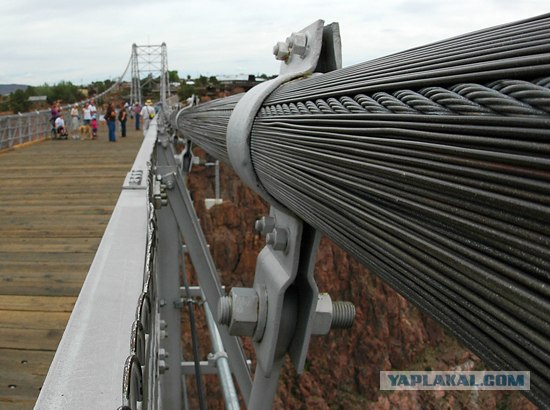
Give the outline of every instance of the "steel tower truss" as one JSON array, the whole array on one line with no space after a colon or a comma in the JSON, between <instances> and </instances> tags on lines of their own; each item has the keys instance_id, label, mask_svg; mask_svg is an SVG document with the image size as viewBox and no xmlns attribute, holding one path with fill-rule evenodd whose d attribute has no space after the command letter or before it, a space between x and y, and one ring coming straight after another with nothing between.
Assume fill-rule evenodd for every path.
<instances>
[{"instance_id":1,"label":"steel tower truss","mask_svg":"<svg viewBox=\"0 0 550 410\"><path fill-rule=\"evenodd\" d=\"M167 52L166 43L159 45L132 45L132 61L131 104L138 102L141 106L143 95L142 90L143 86L152 82L158 85L160 96L160 100L163 104L170 95Z\"/></svg>"}]
</instances>

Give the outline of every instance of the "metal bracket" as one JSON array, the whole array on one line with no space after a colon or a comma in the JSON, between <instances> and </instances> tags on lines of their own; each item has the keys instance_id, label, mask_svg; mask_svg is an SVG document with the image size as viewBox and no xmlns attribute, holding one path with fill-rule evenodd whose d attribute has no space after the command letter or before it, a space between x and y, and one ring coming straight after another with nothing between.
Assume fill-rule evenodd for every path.
<instances>
[{"instance_id":1,"label":"metal bracket","mask_svg":"<svg viewBox=\"0 0 550 410\"><path fill-rule=\"evenodd\" d=\"M318 66L321 56L328 60L322 64L326 67L336 67L341 66L341 51L339 31L337 23L333 23L325 29L323 20L318 20L297 33L293 33L287 41L290 46L290 51L281 65L280 73L277 78L259 84L246 93L239 101L233 110L228 124L226 136L226 144L230 163L241 179L246 184L271 204L282 208L281 204L264 189L255 172L252 162L250 150L250 136L254 120L264 101L274 90L284 83L314 72ZM323 50L332 50L323 54ZM301 48L296 44L301 41ZM278 42L282 46L283 42Z\"/></svg>"},{"instance_id":2,"label":"metal bracket","mask_svg":"<svg viewBox=\"0 0 550 410\"><path fill-rule=\"evenodd\" d=\"M260 338L255 335L254 347L256 351L258 364L263 370L266 376L270 376L275 362L282 360L284 354L288 351L295 367L300 374L303 370L311 333L312 319L315 313L318 291L313 276L315 258L321 235L298 218L288 213L272 207L269 215L275 219L275 227L273 231L286 232L286 247L277 249L277 243L266 245L258 255L255 278L253 287L264 302L267 311L263 330Z\"/></svg>"}]
</instances>

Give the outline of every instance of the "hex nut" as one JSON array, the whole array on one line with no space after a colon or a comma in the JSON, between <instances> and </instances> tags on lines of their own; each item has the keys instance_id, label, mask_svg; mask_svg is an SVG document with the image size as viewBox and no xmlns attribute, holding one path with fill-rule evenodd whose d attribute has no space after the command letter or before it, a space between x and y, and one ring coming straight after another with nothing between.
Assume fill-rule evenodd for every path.
<instances>
[{"instance_id":1,"label":"hex nut","mask_svg":"<svg viewBox=\"0 0 550 410\"><path fill-rule=\"evenodd\" d=\"M274 250L281 251L285 251L288 246L288 231L284 228L275 228L271 233L266 234L266 244L272 246Z\"/></svg>"},{"instance_id":2,"label":"hex nut","mask_svg":"<svg viewBox=\"0 0 550 410\"><path fill-rule=\"evenodd\" d=\"M292 45L291 49L291 53L297 55L301 57L305 57L307 50L307 37L306 33L292 33L291 37L291 41L290 41Z\"/></svg>"},{"instance_id":3,"label":"hex nut","mask_svg":"<svg viewBox=\"0 0 550 410\"><path fill-rule=\"evenodd\" d=\"M259 298L255 290L251 288L232 288L230 295L232 300L231 305L231 319L229 325L229 334L233 336L252 336L257 325L258 319Z\"/></svg>"},{"instance_id":4,"label":"hex nut","mask_svg":"<svg viewBox=\"0 0 550 410\"><path fill-rule=\"evenodd\" d=\"M260 219L256 220L255 225L255 230L262 235L265 235L273 231L273 230L275 226L275 218L271 216L265 216Z\"/></svg>"},{"instance_id":5,"label":"hex nut","mask_svg":"<svg viewBox=\"0 0 550 410\"><path fill-rule=\"evenodd\" d=\"M287 43L285 42L279 41L273 48L273 53L275 56L277 60L283 61L287 59L290 54L290 51Z\"/></svg>"}]
</instances>

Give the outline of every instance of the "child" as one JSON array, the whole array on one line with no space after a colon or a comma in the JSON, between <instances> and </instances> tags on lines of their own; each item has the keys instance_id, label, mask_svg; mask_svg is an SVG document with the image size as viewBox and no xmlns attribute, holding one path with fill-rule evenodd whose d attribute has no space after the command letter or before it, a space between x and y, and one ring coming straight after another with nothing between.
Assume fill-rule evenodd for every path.
<instances>
[{"instance_id":1,"label":"child","mask_svg":"<svg viewBox=\"0 0 550 410\"><path fill-rule=\"evenodd\" d=\"M92 118L90 125L91 125L92 131L92 140L98 139L97 138L97 131L98 127L97 122L96 115L93 115Z\"/></svg>"}]
</instances>

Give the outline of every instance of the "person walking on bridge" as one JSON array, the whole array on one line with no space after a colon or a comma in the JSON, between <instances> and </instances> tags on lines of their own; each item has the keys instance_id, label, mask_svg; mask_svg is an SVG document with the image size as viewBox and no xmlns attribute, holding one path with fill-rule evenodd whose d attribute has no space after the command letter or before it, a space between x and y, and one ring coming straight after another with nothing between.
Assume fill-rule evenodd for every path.
<instances>
[{"instance_id":1,"label":"person walking on bridge","mask_svg":"<svg viewBox=\"0 0 550 410\"><path fill-rule=\"evenodd\" d=\"M109 141L112 142L116 142L116 136L115 132L116 128L116 124L117 114L115 109L113 103L109 103L105 112L105 116L104 116L107 123L108 129Z\"/></svg>"},{"instance_id":2,"label":"person walking on bridge","mask_svg":"<svg viewBox=\"0 0 550 410\"><path fill-rule=\"evenodd\" d=\"M145 136L148 130L151 120L154 118L155 114L155 110L152 105L152 100L148 99L145 104L145 105L142 109L140 114L143 120L143 130L144 136Z\"/></svg>"},{"instance_id":3,"label":"person walking on bridge","mask_svg":"<svg viewBox=\"0 0 550 410\"><path fill-rule=\"evenodd\" d=\"M72 108L70 112L71 118L71 127L72 139L76 139L80 138L78 131L80 125L79 104L75 103Z\"/></svg>"},{"instance_id":4,"label":"person walking on bridge","mask_svg":"<svg viewBox=\"0 0 550 410\"><path fill-rule=\"evenodd\" d=\"M124 103L120 103L120 110L118 115L118 119L120 123L121 137L126 137L126 130L127 114L126 107Z\"/></svg>"},{"instance_id":5,"label":"person walking on bridge","mask_svg":"<svg viewBox=\"0 0 550 410\"><path fill-rule=\"evenodd\" d=\"M87 126L90 124L92 117L91 111L90 107L89 102L86 102L82 110L83 116L83 123L86 127Z\"/></svg>"},{"instance_id":6,"label":"person walking on bridge","mask_svg":"<svg viewBox=\"0 0 550 410\"><path fill-rule=\"evenodd\" d=\"M137 102L136 102L133 107L133 112L135 116L135 129L138 130L140 129L140 119L141 107L139 103Z\"/></svg>"}]
</instances>

